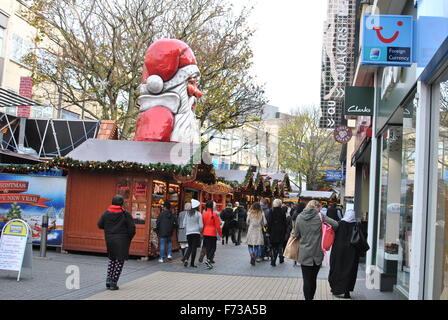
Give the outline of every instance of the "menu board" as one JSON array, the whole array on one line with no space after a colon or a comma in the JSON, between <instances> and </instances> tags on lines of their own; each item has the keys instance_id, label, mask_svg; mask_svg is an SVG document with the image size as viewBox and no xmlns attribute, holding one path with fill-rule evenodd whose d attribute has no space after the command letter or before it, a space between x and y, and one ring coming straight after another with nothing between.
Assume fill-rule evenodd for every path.
<instances>
[{"instance_id":1,"label":"menu board","mask_svg":"<svg viewBox=\"0 0 448 320\"><path fill-rule=\"evenodd\" d=\"M21 270L27 242L29 231L27 224L22 220L12 220L5 225L0 239L0 269L4 270L17 271Z\"/></svg>"}]
</instances>

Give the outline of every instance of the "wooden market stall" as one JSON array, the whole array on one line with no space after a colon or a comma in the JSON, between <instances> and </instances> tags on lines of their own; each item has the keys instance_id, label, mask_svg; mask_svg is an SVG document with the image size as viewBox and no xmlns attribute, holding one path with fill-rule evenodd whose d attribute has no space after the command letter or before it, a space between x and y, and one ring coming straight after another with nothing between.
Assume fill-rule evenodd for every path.
<instances>
[{"instance_id":1,"label":"wooden market stall","mask_svg":"<svg viewBox=\"0 0 448 320\"><path fill-rule=\"evenodd\" d=\"M195 181L191 182L182 184L184 191L184 199L183 203L189 201L193 198L201 202L201 213L205 208L206 201L211 200L216 203L216 210L220 212L225 209L228 202L232 203L233 191L232 187L222 183L218 183L211 185L206 184L199 182Z\"/></svg>"},{"instance_id":2,"label":"wooden market stall","mask_svg":"<svg viewBox=\"0 0 448 320\"><path fill-rule=\"evenodd\" d=\"M112 197L116 194L122 194L125 199L125 208L131 213L136 225L136 234L131 244L130 255L146 257L158 255L158 237L154 231L156 220L160 213L162 204L166 201L171 202L173 212L177 214L180 208L180 200L183 196L181 184L179 180L188 182L188 173L194 178L192 167L189 163L191 157L186 155L181 159L177 158L174 164L170 156L177 144L171 143L101 140L89 139L54 165L68 170L67 193L64 226L63 250L95 252L106 252L103 230L99 229L96 224L101 215L111 203ZM173 233L173 250L179 249L175 233Z\"/></svg>"}]
</instances>

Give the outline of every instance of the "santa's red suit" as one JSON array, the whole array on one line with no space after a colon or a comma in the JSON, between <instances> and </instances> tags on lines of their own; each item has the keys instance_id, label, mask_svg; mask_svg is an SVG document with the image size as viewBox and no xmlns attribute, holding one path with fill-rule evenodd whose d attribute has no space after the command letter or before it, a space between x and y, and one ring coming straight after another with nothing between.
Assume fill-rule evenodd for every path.
<instances>
[{"instance_id":1,"label":"santa's red suit","mask_svg":"<svg viewBox=\"0 0 448 320\"><path fill-rule=\"evenodd\" d=\"M197 81L200 74L195 57L190 47L182 41L174 39L161 39L152 44L147 50L145 56L142 80L139 99L140 111L136 124L135 141L151 141L174 142L199 143L199 129L194 111L196 100L203 95L197 88Z\"/></svg>"}]
</instances>

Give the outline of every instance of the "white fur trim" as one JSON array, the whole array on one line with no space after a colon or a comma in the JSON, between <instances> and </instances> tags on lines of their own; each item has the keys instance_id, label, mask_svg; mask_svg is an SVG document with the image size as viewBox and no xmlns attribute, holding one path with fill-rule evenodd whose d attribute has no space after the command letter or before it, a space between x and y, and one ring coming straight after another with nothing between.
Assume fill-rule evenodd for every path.
<instances>
[{"instance_id":1,"label":"white fur trim","mask_svg":"<svg viewBox=\"0 0 448 320\"><path fill-rule=\"evenodd\" d=\"M166 91L171 89L175 87L189 78L196 75L199 76L200 72L197 66L198 65L188 65L178 70L174 77L168 81L164 83L164 87L163 91Z\"/></svg>"},{"instance_id":2,"label":"white fur trim","mask_svg":"<svg viewBox=\"0 0 448 320\"><path fill-rule=\"evenodd\" d=\"M156 106L161 106L166 107L176 115L181 104L181 99L178 94L170 92L157 95L142 95L138 97L138 99L140 106L140 113Z\"/></svg>"}]
</instances>

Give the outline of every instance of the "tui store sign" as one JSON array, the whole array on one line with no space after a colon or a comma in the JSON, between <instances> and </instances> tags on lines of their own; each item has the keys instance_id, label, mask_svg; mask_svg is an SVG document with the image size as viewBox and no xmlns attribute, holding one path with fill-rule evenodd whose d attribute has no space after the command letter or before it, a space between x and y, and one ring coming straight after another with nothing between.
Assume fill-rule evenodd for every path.
<instances>
[{"instance_id":1,"label":"tui store sign","mask_svg":"<svg viewBox=\"0 0 448 320\"><path fill-rule=\"evenodd\" d=\"M401 66L408 67L412 65L413 61L413 41L414 25L413 16L395 15L364 15L362 47L362 65L393 66Z\"/></svg>"},{"instance_id":2,"label":"tui store sign","mask_svg":"<svg viewBox=\"0 0 448 320\"><path fill-rule=\"evenodd\" d=\"M374 100L374 87L359 87L349 86L345 88L344 113L345 116L373 116Z\"/></svg>"}]
</instances>

